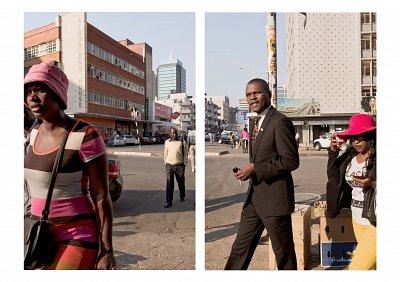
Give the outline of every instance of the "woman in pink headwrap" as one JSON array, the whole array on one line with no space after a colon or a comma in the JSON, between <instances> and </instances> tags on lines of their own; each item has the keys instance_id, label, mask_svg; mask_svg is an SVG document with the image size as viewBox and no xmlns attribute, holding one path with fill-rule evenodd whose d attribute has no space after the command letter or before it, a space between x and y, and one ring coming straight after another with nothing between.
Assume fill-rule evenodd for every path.
<instances>
[{"instance_id":1,"label":"woman in pink headwrap","mask_svg":"<svg viewBox=\"0 0 400 282\"><path fill-rule=\"evenodd\" d=\"M51 202L49 220L52 236L57 245L57 249L54 261L45 266L44 269L115 269L116 265L113 252L112 237L112 204L109 196L106 148L103 140L95 127L83 121L74 119L66 115L64 111L67 107L67 99L68 79L62 70L52 63L44 62L31 67L24 80L24 101L36 118L43 122L32 129L24 163L25 171L24 175L30 191L31 199L31 217L40 218L45 204L51 176L52 167L63 136L67 127L71 130L68 137L63 156L58 172Z\"/></svg>"}]
</instances>

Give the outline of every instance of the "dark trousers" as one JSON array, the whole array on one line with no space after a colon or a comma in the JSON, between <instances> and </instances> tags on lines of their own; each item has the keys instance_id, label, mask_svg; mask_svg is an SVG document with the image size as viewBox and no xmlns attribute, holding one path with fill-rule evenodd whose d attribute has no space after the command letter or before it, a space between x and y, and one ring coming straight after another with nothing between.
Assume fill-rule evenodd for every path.
<instances>
[{"instance_id":1,"label":"dark trousers","mask_svg":"<svg viewBox=\"0 0 400 282\"><path fill-rule=\"evenodd\" d=\"M252 203L251 203L242 210L239 228L235 242L233 244L231 252L225 267L225 270L246 270L248 267L263 231L266 227L275 256L278 270L297 270L297 263L294 245L291 219L291 215L262 217L258 215L256 210Z\"/></svg>"},{"instance_id":2,"label":"dark trousers","mask_svg":"<svg viewBox=\"0 0 400 282\"><path fill-rule=\"evenodd\" d=\"M177 181L180 193L180 198L184 198L186 196L185 191L185 164L173 165L167 163L166 166L166 175L167 179L166 190L166 202L171 203L172 203L173 199L174 185L174 175Z\"/></svg>"}]
</instances>

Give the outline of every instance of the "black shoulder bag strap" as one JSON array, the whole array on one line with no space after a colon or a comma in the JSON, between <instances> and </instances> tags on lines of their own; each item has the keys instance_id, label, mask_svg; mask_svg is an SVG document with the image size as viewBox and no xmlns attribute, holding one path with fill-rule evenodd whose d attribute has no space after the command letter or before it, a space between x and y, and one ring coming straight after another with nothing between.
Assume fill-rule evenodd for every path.
<instances>
[{"instance_id":1,"label":"black shoulder bag strap","mask_svg":"<svg viewBox=\"0 0 400 282\"><path fill-rule=\"evenodd\" d=\"M47 195L45 206L42 212L42 216L41 221L46 221L48 218L50 211L50 204L53 192L56 179L57 175L58 168L61 161L64 150L67 140L69 134L71 129L69 124L68 124L64 135L57 153L53 166L51 180L49 189Z\"/></svg>"}]
</instances>

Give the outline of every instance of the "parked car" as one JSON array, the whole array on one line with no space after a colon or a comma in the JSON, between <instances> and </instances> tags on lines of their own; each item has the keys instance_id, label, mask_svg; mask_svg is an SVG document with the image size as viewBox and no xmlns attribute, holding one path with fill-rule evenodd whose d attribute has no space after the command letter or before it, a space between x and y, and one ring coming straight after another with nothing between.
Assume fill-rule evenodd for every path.
<instances>
[{"instance_id":1,"label":"parked car","mask_svg":"<svg viewBox=\"0 0 400 282\"><path fill-rule=\"evenodd\" d=\"M334 132L329 132L319 138L314 140L313 143L314 148L316 151L320 151L322 149L326 149L330 147L331 138ZM335 131L338 132L342 132L340 131Z\"/></svg>"},{"instance_id":2,"label":"parked car","mask_svg":"<svg viewBox=\"0 0 400 282\"><path fill-rule=\"evenodd\" d=\"M141 144L152 144L153 142L151 141L153 140L148 137L145 136L141 138Z\"/></svg>"},{"instance_id":3,"label":"parked car","mask_svg":"<svg viewBox=\"0 0 400 282\"><path fill-rule=\"evenodd\" d=\"M138 145L139 143L139 139L136 138L132 135L123 135L123 140L124 138L125 145Z\"/></svg>"},{"instance_id":4,"label":"parked car","mask_svg":"<svg viewBox=\"0 0 400 282\"><path fill-rule=\"evenodd\" d=\"M120 170L121 165L118 156L110 154L107 156L108 158L109 187L109 191L112 202L115 202L121 195L123 188L123 179L121 175Z\"/></svg>"},{"instance_id":5,"label":"parked car","mask_svg":"<svg viewBox=\"0 0 400 282\"><path fill-rule=\"evenodd\" d=\"M116 136L112 138L108 141L108 146L113 146L111 147L118 146L124 146L125 144L124 138L120 136Z\"/></svg>"},{"instance_id":6,"label":"parked car","mask_svg":"<svg viewBox=\"0 0 400 282\"><path fill-rule=\"evenodd\" d=\"M228 131L223 131L225 132L222 132L219 140L218 143L223 144L230 144L230 133L232 132ZM234 135L234 140L235 142L239 140L239 136L238 136L237 132L232 131Z\"/></svg>"}]
</instances>

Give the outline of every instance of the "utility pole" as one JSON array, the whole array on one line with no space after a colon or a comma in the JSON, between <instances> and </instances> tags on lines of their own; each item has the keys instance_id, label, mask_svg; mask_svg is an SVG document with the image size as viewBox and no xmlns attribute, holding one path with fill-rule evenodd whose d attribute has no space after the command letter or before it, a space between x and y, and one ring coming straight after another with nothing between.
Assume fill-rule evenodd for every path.
<instances>
[{"instance_id":1,"label":"utility pole","mask_svg":"<svg viewBox=\"0 0 400 282\"><path fill-rule=\"evenodd\" d=\"M276 53L277 55L276 40L276 13L268 13L267 18L267 25L266 29L267 37L268 62L268 75L267 79L272 94L271 97L271 104L277 109L277 58Z\"/></svg>"}]
</instances>

